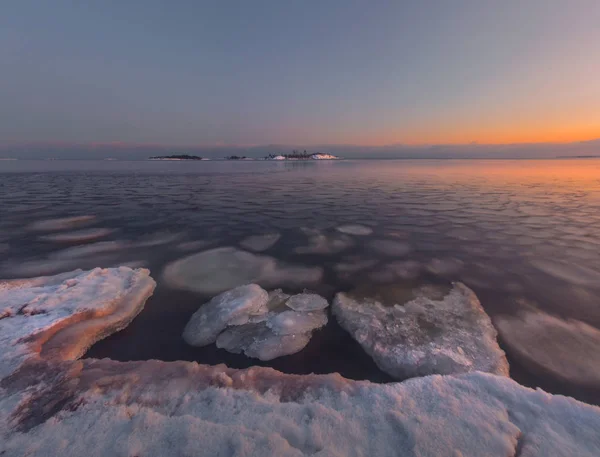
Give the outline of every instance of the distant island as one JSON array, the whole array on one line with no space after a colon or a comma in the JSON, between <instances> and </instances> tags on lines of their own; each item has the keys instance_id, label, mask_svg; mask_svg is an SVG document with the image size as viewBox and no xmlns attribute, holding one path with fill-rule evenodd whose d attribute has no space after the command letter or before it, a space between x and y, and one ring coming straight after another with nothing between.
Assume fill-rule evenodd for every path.
<instances>
[{"instance_id":1,"label":"distant island","mask_svg":"<svg viewBox=\"0 0 600 457\"><path fill-rule=\"evenodd\" d=\"M302 153L294 150L291 154L269 154L264 160L335 160L340 158L332 154L321 153L308 153L305 149Z\"/></svg>"},{"instance_id":2,"label":"distant island","mask_svg":"<svg viewBox=\"0 0 600 457\"><path fill-rule=\"evenodd\" d=\"M197 156L185 154L184 154L179 155L159 156L150 157L149 160L210 160Z\"/></svg>"},{"instance_id":3,"label":"distant island","mask_svg":"<svg viewBox=\"0 0 600 457\"><path fill-rule=\"evenodd\" d=\"M228 156L227 155L226 160L255 160L255 159L245 156L241 156L234 155L230 156Z\"/></svg>"}]
</instances>

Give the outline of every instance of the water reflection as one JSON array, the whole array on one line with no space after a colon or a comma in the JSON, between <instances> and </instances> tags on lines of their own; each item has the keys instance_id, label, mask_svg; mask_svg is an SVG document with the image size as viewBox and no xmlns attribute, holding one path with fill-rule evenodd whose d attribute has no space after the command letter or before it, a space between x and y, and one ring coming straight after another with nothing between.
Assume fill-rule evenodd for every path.
<instances>
[{"instance_id":1,"label":"water reflection","mask_svg":"<svg viewBox=\"0 0 600 457\"><path fill-rule=\"evenodd\" d=\"M516 316L526 302L562 319L573 318L600 329L600 160L477 161L400 161L350 161L319 163L213 162L191 163L155 162L47 162L19 161L0 163L0 277L10 277L49 274L80 267L108 266L129 262L144 262L159 280L165 264L191 253L221 246L237 246L250 236L278 233L280 237L264 253L286 263L325 269L322 283L310 286L329 298L338 290L372 290L392 282L399 291L422 284L446 285L459 279L475 290L491 317ZM160 282L155 296L131 327L94 348L95 355L107 355L125 360L145 358L190 359L244 366L246 360L184 348L179 337L186 319L208 297L175 291ZM286 371L316 372L339 371L350 377L379 379L368 361L352 367L354 346L341 332L328 326L297 359L270 364ZM95 219L71 230L80 236L68 237L68 229L48 229L48 219L94 215ZM374 229L372 234L358 236L337 231L335 227L359 224ZM526 382L547 387L544 379L536 375ZM524 369L517 360L511 360L515 377ZM98 239L80 234L103 234Z\"/></svg>"}]
</instances>

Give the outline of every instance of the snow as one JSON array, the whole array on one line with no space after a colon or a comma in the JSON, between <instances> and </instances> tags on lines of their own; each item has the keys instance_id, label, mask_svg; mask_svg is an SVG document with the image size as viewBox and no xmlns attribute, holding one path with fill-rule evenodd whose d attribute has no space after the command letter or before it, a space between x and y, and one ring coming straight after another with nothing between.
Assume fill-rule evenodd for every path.
<instances>
[{"instance_id":1,"label":"snow","mask_svg":"<svg viewBox=\"0 0 600 457\"><path fill-rule=\"evenodd\" d=\"M5 457L29 456L96 457L115 455L136 455L148 457L175 455L293 456L466 457L597 457L600 452L600 409L571 399L525 388L509 379L481 373L458 376L433 376L385 385L345 380L338 375L304 376L286 375L267 368L254 367L247 370L233 370L222 366L210 367L189 362L116 362L108 360L86 360L66 406L52 417L27 430L6 432L2 444ZM50 401L61 396L58 388L48 395Z\"/></svg>"},{"instance_id":2,"label":"snow","mask_svg":"<svg viewBox=\"0 0 600 457\"><path fill-rule=\"evenodd\" d=\"M310 340L313 331L327 324L327 317L323 309L329 305L324 298L314 294L301 294L291 297L279 290L268 293L255 283L238 287L214 297L211 301L204 305L194 314L184 329L183 338L189 344L195 346L204 346L216 341L217 347L236 353L244 353L248 356L266 360L295 353L303 349ZM288 304L296 298L300 310L293 310Z\"/></svg>"},{"instance_id":3,"label":"snow","mask_svg":"<svg viewBox=\"0 0 600 457\"><path fill-rule=\"evenodd\" d=\"M104 228L91 228L76 231L40 236L40 239L47 241L62 243L72 243L89 241L105 237L114 232L114 229Z\"/></svg>"},{"instance_id":4,"label":"snow","mask_svg":"<svg viewBox=\"0 0 600 457\"><path fill-rule=\"evenodd\" d=\"M308 267L284 263L268 256L254 254L231 247L222 247L201 252L175 261L166 266L163 273L163 277L166 283L172 287L207 294L216 294L244 284L255 283L265 287L272 287L283 285L294 287L318 283L322 279L323 271L321 267Z\"/></svg>"},{"instance_id":5,"label":"snow","mask_svg":"<svg viewBox=\"0 0 600 457\"><path fill-rule=\"evenodd\" d=\"M297 311L313 311L325 309L329 306L328 302L322 297L316 294L306 293L302 293L293 296L287 300L286 305L290 308Z\"/></svg>"},{"instance_id":6,"label":"snow","mask_svg":"<svg viewBox=\"0 0 600 457\"><path fill-rule=\"evenodd\" d=\"M365 236L369 235L373 232L372 228L363 225L355 224L349 224L343 225L336 227L339 232L351 235L361 236Z\"/></svg>"},{"instance_id":7,"label":"snow","mask_svg":"<svg viewBox=\"0 0 600 457\"><path fill-rule=\"evenodd\" d=\"M458 374L477 370L508 376L508 365L504 353L497 344L495 330L474 293L464 285L456 283L448 295L438 301L423 296L419 296L403 305L386 306L372 299L357 300L344 293L337 293L333 303L333 313L340 324L363 348L383 371L398 379L435 374Z\"/></svg>"},{"instance_id":8,"label":"snow","mask_svg":"<svg viewBox=\"0 0 600 457\"><path fill-rule=\"evenodd\" d=\"M412 251L411 245L405 242L383 239L379 239L369 242L369 247L373 250L381 254L391 256L404 256Z\"/></svg>"},{"instance_id":9,"label":"snow","mask_svg":"<svg viewBox=\"0 0 600 457\"><path fill-rule=\"evenodd\" d=\"M268 234L256 235L250 236L246 238L240 242L240 246L246 249L257 252L261 252L266 250L270 248L275 245L282 235L278 233L270 233Z\"/></svg>"},{"instance_id":10,"label":"snow","mask_svg":"<svg viewBox=\"0 0 600 457\"><path fill-rule=\"evenodd\" d=\"M39 348L35 342L37 338L44 343L70 323L86 318L104 317L117 312L119 307L132 308L125 318L126 324L141 310L146 300L152 293L155 283L150 277L148 270L135 270L124 267L109 269L96 269L86 272L79 270L54 276L0 282L0 349L0 379L8 375L29 358L34 357ZM89 334L78 334L76 340L71 342L74 348L61 348L61 351L73 352L80 356L97 338L97 332Z\"/></svg>"},{"instance_id":11,"label":"snow","mask_svg":"<svg viewBox=\"0 0 600 457\"><path fill-rule=\"evenodd\" d=\"M251 315L258 315L267 313L266 304L268 300L268 293L256 284L248 284L222 293L213 298L207 303L201 306L199 310L193 314L185 328L182 336L187 343L194 346L205 346L216 341L218 335L233 321L238 325L245 323Z\"/></svg>"},{"instance_id":12,"label":"snow","mask_svg":"<svg viewBox=\"0 0 600 457\"><path fill-rule=\"evenodd\" d=\"M600 387L600 330L580 321L571 319L566 320L538 311L524 311L515 316L504 316L496 318L495 322L501 337L509 352L519 359L526 368L543 376L549 376L567 383L595 388Z\"/></svg>"}]
</instances>

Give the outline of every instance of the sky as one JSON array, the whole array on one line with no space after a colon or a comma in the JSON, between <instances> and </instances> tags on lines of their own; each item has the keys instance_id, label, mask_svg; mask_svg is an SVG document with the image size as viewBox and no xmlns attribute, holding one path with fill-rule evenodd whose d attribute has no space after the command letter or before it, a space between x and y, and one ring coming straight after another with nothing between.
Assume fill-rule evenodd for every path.
<instances>
[{"instance_id":1,"label":"sky","mask_svg":"<svg viewBox=\"0 0 600 457\"><path fill-rule=\"evenodd\" d=\"M191 150L251 150L264 145L292 145L300 147L384 151L407 148L416 153L432 146L531 144L572 144L600 138L600 1L596 0L435 0L213 1L104 0L99 2L3 0L0 18L0 147L3 151L52 150L68 149L84 155L104 147L128 150L171 148Z\"/></svg>"}]
</instances>

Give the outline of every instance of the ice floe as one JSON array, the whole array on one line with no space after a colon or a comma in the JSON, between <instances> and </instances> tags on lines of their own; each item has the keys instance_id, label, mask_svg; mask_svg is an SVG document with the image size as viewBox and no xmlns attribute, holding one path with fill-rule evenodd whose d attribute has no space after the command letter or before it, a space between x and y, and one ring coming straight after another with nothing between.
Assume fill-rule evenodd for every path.
<instances>
[{"instance_id":1,"label":"ice floe","mask_svg":"<svg viewBox=\"0 0 600 457\"><path fill-rule=\"evenodd\" d=\"M216 342L217 347L222 348L234 353L245 353L247 356L267 360L297 352L304 348L310 340L313 331L327 324L327 316L324 310L328 305L326 299L314 294L300 294L291 297L280 290L276 290L269 293L256 284L241 286L218 295L202 306L191 318L185 328L182 336L187 343L194 346L203 346ZM290 303L297 305L298 309L291 308Z\"/></svg>"},{"instance_id":2,"label":"ice floe","mask_svg":"<svg viewBox=\"0 0 600 457\"><path fill-rule=\"evenodd\" d=\"M296 287L318 283L324 273L321 267L309 267L284 263L268 256L254 254L231 247L222 247L198 253L175 261L166 266L163 273L163 278L171 287L209 294L216 294L244 284L255 283L265 287L275 287L279 285L287 285L291 287Z\"/></svg>"},{"instance_id":3,"label":"ice floe","mask_svg":"<svg viewBox=\"0 0 600 457\"><path fill-rule=\"evenodd\" d=\"M303 334L322 327L327 324L327 317L326 313L321 311L310 312L302 312L290 310L276 314L266 321L266 325L277 335L283 335L300 333Z\"/></svg>"},{"instance_id":4,"label":"ice floe","mask_svg":"<svg viewBox=\"0 0 600 457\"><path fill-rule=\"evenodd\" d=\"M316 294L306 293L301 293L303 294L298 294L291 297L287 300L286 305L290 308L297 311L313 311L325 309L329 306L327 300L320 296Z\"/></svg>"},{"instance_id":5,"label":"ice floe","mask_svg":"<svg viewBox=\"0 0 600 457\"><path fill-rule=\"evenodd\" d=\"M120 241L105 241L80 246L76 246L54 252L49 257L53 259L64 260L75 259L92 255L109 253L122 250L127 247L127 243Z\"/></svg>"},{"instance_id":6,"label":"ice floe","mask_svg":"<svg viewBox=\"0 0 600 457\"><path fill-rule=\"evenodd\" d=\"M566 320L538 311L523 311L514 316L504 316L496 318L495 322L503 342L507 347L508 352L522 362L523 366L534 373L545 376L550 375L556 379L577 385L596 388L600 387L600 330L581 321L570 319Z\"/></svg>"},{"instance_id":7,"label":"ice floe","mask_svg":"<svg viewBox=\"0 0 600 457\"><path fill-rule=\"evenodd\" d=\"M84 229L76 231L57 233L49 235L39 236L42 240L60 243L73 243L90 241L105 237L114 232L114 229L104 228L92 228L88 229Z\"/></svg>"},{"instance_id":8,"label":"ice floe","mask_svg":"<svg viewBox=\"0 0 600 457\"><path fill-rule=\"evenodd\" d=\"M182 235L181 233L163 232L154 233L143 235L131 243L136 247L152 247L169 244L177 241L181 239Z\"/></svg>"},{"instance_id":9,"label":"ice floe","mask_svg":"<svg viewBox=\"0 0 600 457\"><path fill-rule=\"evenodd\" d=\"M48 344L53 341L55 351L59 353L59 359L80 357L96 340L125 326L141 311L147 298L151 295L155 285L147 270L122 267L110 269L79 270L54 276L0 282L0 379L12 372L27 359L35 356L41 343ZM86 321L78 326L74 325L66 332L60 332L67 324ZM98 319L98 327L94 326L94 319Z\"/></svg>"},{"instance_id":10,"label":"ice floe","mask_svg":"<svg viewBox=\"0 0 600 457\"><path fill-rule=\"evenodd\" d=\"M96 216L90 215L80 215L82 216L77 216L61 218L41 220L30 224L27 228L32 231L56 231L69 229L90 223L96 219Z\"/></svg>"},{"instance_id":11,"label":"ice floe","mask_svg":"<svg viewBox=\"0 0 600 457\"><path fill-rule=\"evenodd\" d=\"M375 300L355 299L344 293L337 293L333 305L333 313L338 321L361 345L381 369L397 379L434 374L455 374L473 371L481 371L504 375L508 375L508 363L496 340L496 331L474 293L458 282L442 300L434 300L421 296L402 305L385 306Z\"/></svg>"},{"instance_id":12,"label":"ice floe","mask_svg":"<svg viewBox=\"0 0 600 457\"><path fill-rule=\"evenodd\" d=\"M333 254L341 252L353 246L355 241L348 235L340 233L335 233L327 234L315 229L304 229L303 232L309 236L308 243L306 246L300 246L295 248L295 252L301 254Z\"/></svg>"},{"instance_id":13,"label":"ice floe","mask_svg":"<svg viewBox=\"0 0 600 457\"><path fill-rule=\"evenodd\" d=\"M267 234L257 235L250 236L241 241L240 245L242 248L257 252L261 252L266 250L270 248L276 244L281 237L281 234L277 233L271 233Z\"/></svg>"},{"instance_id":14,"label":"ice floe","mask_svg":"<svg viewBox=\"0 0 600 457\"><path fill-rule=\"evenodd\" d=\"M373 229L367 226L356 224L349 224L343 225L336 227L339 232L351 235L361 236L365 236L369 235L373 233Z\"/></svg>"},{"instance_id":15,"label":"ice floe","mask_svg":"<svg viewBox=\"0 0 600 457\"><path fill-rule=\"evenodd\" d=\"M182 336L187 343L194 346L204 346L215 342L218 335L233 321L237 326L246 323L251 315L265 314L267 310L268 293L256 284L249 284L221 293L202 306L192 316L185 328Z\"/></svg>"},{"instance_id":16,"label":"ice floe","mask_svg":"<svg viewBox=\"0 0 600 457\"><path fill-rule=\"evenodd\" d=\"M530 261L534 266L545 273L556 278L578 285L591 287L600 288L600 271L595 270L582 265L566 261L558 260L537 259Z\"/></svg>"},{"instance_id":17,"label":"ice floe","mask_svg":"<svg viewBox=\"0 0 600 457\"><path fill-rule=\"evenodd\" d=\"M368 243L369 247L373 250L381 254L391 256L402 256L406 255L412 251L412 247L409 243L398 241L383 239L376 239L378 240L373 240Z\"/></svg>"},{"instance_id":18,"label":"ice floe","mask_svg":"<svg viewBox=\"0 0 600 457\"><path fill-rule=\"evenodd\" d=\"M523 457L556 456L597 457L600 453L600 409L568 398L526 388L508 378L479 372L453 376L429 376L400 383L380 384L345 379L339 375L290 375L259 366L240 371L221 365L211 366L190 362L166 362L155 360L129 362L89 359L74 361L89 343L125 326L152 291L154 283L145 270L114 269L73 272L53 277L0 283L0 292L4 306L0 322L0 446L3 457L67 457L121 455L233 455L256 456L351 455L380 456ZM303 346L303 337L280 339L262 338L266 342L251 350L254 356L269 357L282 346ZM247 326L248 342L231 346L250 346L267 326L263 323L254 328ZM35 358L35 363L21 364L23 354ZM284 298L280 291L272 299ZM245 336L239 332L233 336L239 339Z\"/></svg>"},{"instance_id":19,"label":"ice floe","mask_svg":"<svg viewBox=\"0 0 600 457\"><path fill-rule=\"evenodd\" d=\"M397 261L388 263L369 274L369 278L376 282L392 282L400 279L405 280L410 280L415 279L421 274L422 266L420 262L412 260L407 260L405 261Z\"/></svg>"},{"instance_id":20,"label":"ice floe","mask_svg":"<svg viewBox=\"0 0 600 457\"><path fill-rule=\"evenodd\" d=\"M447 276L456 274L460 272L464 267L464 263L462 260L455 258L434 258L429 261L426 267L428 271L436 275L441 276Z\"/></svg>"}]
</instances>

